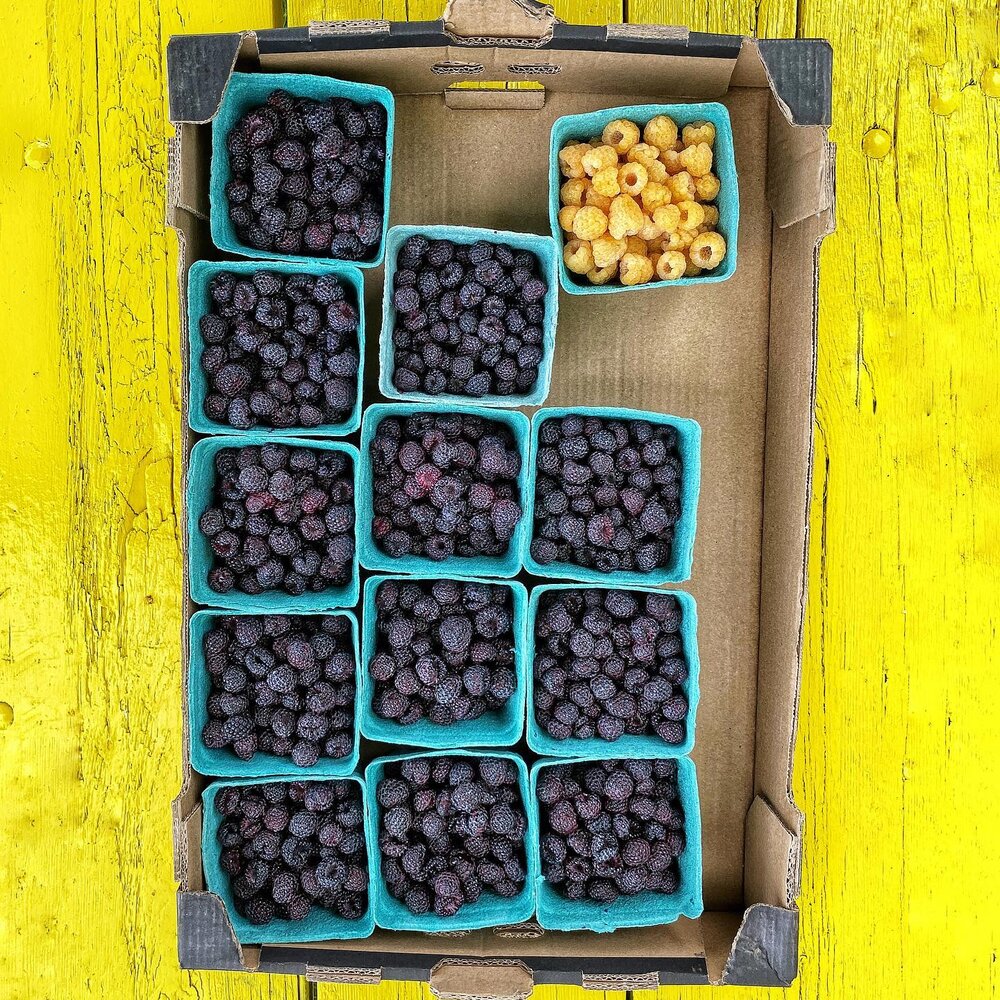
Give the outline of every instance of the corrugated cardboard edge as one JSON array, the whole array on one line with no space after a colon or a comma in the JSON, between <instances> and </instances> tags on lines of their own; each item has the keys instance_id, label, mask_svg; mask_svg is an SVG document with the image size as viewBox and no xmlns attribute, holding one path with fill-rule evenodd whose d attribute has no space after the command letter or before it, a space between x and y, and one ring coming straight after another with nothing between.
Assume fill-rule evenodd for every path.
<instances>
[{"instance_id":1,"label":"corrugated cardboard edge","mask_svg":"<svg viewBox=\"0 0 1000 1000\"><path fill-rule=\"evenodd\" d=\"M204 124L212 120L217 112L228 81L236 65L237 59L245 42L255 43L255 35L252 31L239 33L172 36L167 43L168 95L169 118L174 123Z\"/></svg>"},{"instance_id":2,"label":"corrugated cardboard edge","mask_svg":"<svg viewBox=\"0 0 1000 1000\"><path fill-rule=\"evenodd\" d=\"M774 987L789 987L797 976L798 947L798 911L762 904L753 904L745 913L724 971L721 984Z\"/></svg>"},{"instance_id":3,"label":"corrugated cardboard edge","mask_svg":"<svg viewBox=\"0 0 1000 1000\"><path fill-rule=\"evenodd\" d=\"M551 6L532 0L448 0L443 17L443 27L446 34L459 44L474 46L491 46L498 43L527 47L539 47L549 43L557 19Z\"/></svg>"},{"instance_id":4,"label":"corrugated cardboard edge","mask_svg":"<svg viewBox=\"0 0 1000 1000\"><path fill-rule=\"evenodd\" d=\"M531 970L521 961L509 959L486 960L453 958L440 961L431 971L428 983L430 992L441 1000L527 1000L534 988L534 980Z\"/></svg>"},{"instance_id":5,"label":"corrugated cardboard edge","mask_svg":"<svg viewBox=\"0 0 1000 1000\"><path fill-rule=\"evenodd\" d=\"M238 942L226 914L223 902L217 895L206 892L179 892L177 896L178 955L181 968L228 971L252 971L257 962L248 962L249 956Z\"/></svg>"}]
</instances>

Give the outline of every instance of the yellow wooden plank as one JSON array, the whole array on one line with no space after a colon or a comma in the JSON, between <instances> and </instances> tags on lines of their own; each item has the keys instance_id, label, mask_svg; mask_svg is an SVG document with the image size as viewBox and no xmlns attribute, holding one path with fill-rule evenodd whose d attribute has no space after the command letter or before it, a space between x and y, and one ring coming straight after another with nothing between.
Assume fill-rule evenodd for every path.
<instances>
[{"instance_id":1,"label":"yellow wooden plank","mask_svg":"<svg viewBox=\"0 0 1000 1000\"><path fill-rule=\"evenodd\" d=\"M764 37L789 37L795 35L796 7L794 0L626 0L627 20L633 23L654 23L686 26L693 30L721 33L749 34Z\"/></svg>"}]
</instances>

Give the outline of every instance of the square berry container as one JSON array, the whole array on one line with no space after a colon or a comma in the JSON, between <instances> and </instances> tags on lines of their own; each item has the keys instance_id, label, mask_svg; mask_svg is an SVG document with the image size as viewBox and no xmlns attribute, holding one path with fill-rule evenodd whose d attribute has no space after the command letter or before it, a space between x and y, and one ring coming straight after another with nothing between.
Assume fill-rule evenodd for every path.
<instances>
[{"instance_id":1,"label":"square berry container","mask_svg":"<svg viewBox=\"0 0 1000 1000\"><path fill-rule=\"evenodd\" d=\"M695 420L646 411L609 407L540 408L532 417L529 493L525 504L525 518L529 527L524 544L523 557L525 570L537 576L603 584L608 587L651 586L683 582L691 577L701 470L701 427ZM657 425L670 425L677 431L679 452L683 467L681 490L681 515L676 527L669 564L650 573L620 570L607 573L570 563L556 562L543 565L531 557L530 547L534 534L534 508L539 429L546 420L570 415L593 416L608 420L644 420Z\"/></svg>"},{"instance_id":2,"label":"square berry container","mask_svg":"<svg viewBox=\"0 0 1000 1000\"><path fill-rule=\"evenodd\" d=\"M534 406L541 405L549 393L554 352L558 309L558 269L560 265L559 247L551 237L489 229L440 225L436 226L394 226L388 232L380 341L379 391L386 397L395 399L502 407ZM536 385L531 392L507 396L486 394L478 397L447 393L432 395L421 392L403 392L396 388L393 381L395 368L392 336L396 323L396 310L392 301L393 282L397 265L398 252L403 243L413 235L421 235L431 240L447 240L457 244L470 245L481 240L492 243L502 243L533 253L539 261L548 289L545 297L542 354Z\"/></svg>"},{"instance_id":3,"label":"square berry container","mask_svg":"<svg viewBox=\"0 0 1000 1000\"><path fill-rule=\"evenodd\" d=\"M362 650L358 707L363 735L368 739L396 745L402 744L444 750L478 747L511 747L519 741L523 733L526 697L530 675L530 661L523 641L528 604L527 589L519 582L448 576L450 580L506 587L512 594L515 652L514 670L517 678L517 689L501 710L487 713L477 719L442 726L425 719L407 726L379 716L373 710L374 685L367 667L375 653L377 612L375 598L378 587L386 580L432 582L441 576L370 576L364 587L362 621Z\"/></svg>"},{"instance_id":4,"label":"square berry container","mask_svg":"<svg viewBox=\"0 0 1000 1000\"><path fill-rule=\"evenodd\" d=\"M358 267L332 261L328 264L313 262L307 264L286 262L264 263L252 261L220 262L196 261L189 269L187 283L187 310L189 353L188 369L189 389L188 424L196 432L208 434L222 433L235 435L251 433L289 436L339 436L351 434L359 429L361 420L365 349L363 277ZM222 271L248 276L261 270L274 272L286 276L301 274L314 276L333 275L353 292L353 302L359 313L357 337L359 354L359 366L355 380L357 393L354 408L345 420L334 424L323 424L312 427L270 428L263 426L244 431L211 419L204 412L205 399L208 392L208 380L200 364L205 345L200 332L200 319L210 311L209 287L213 278Z\"/></svg>"},{"instance_id":5,"label":"square berry container","mask_svg":"<svg viewBox=\"0 0 1000 1000\"><path fill-rule=\"evenodd\" d=\"M199 517L211 505L215 480L214 457L222 449L277 443L292 447L343 452L350 458L354 467L355 511L356 524L359 471L358 449L346 442L288 438L247 432L240 436L224 436L205 438L197 442L190 452L186 484L187 518L187 547L189 588L192 601L198 604L234 611L271 613L318 612L357 605L360 591L358 555L355 550L351 580L344 585L295 596L277 588L254 596L235 590L221 595L209 587L207 578L213 563L213 554L208 540L199 527Z\"/></svg>"},{"instance_id":6,"label":"square berry container","mask_svg":"<svg viewBox=\"0 0 1000 1000\"><path fill-rule=\"evenodd\" d=\"M721 282L731 277L736 268L739 213L739 193L731 121L727 108L719 102L626 106L560 117L553 123L550 135L549 189L549 214L551 231L560 249L559 264L560 280L565 291L574 295L607 294ZM564 179L559 168L558 152L569 141L586 141L589 137L600 134L609 122L622 118L643 126L658 115L668 115L681 127L694 121L710 121L716 128L713 171L720 180L720 192L715 201L720 215L717 230L726 241L726 254L719 266L709 273L667 281L658 280L631 286L614 283L598 286L582 280L568 270L562 257L563 233L558 221L560 188Z\"/></svg>"},{"instance_id":7,"label":"square berry container","mask_svg":"<svg viewBox=\"0 0 1000 1000\"><path fill-rule=\"evenodd\" d=\"M320 758L315 765L305 768L297 766L290 758L257 751L251 760L244 762L227 749L210 749L201 741L201 732L208 720L207 701L211 691L211 683L205 665L203 639L218 619L233 616L233 612L215 610L197 611L189 620L188 706L189 714L189 747L191 767L204 776L250 778L279 777L301 780L319 780L325 778L342 777L353 773L358 764L360 721L356 703L354 707L353 741L351 755L340 759ZM355 685L359 683L359 631L357 619L351 611L343 610L330 613L347 618L350 622L353 652L355 659ZM303 616L303 612L294 612L295 616Z\"/></svg>"},{"instance_id":8,"label":"square berry container","mask_svg":"<svg viewBox=\"0 0 1000 1000\"><path fill-rule=\"evenodd\" d=\"M211 783L202 794L203 818L201 849L206 888L223 901L233 931L239 943L250 944L359 939L368 937L374 932L373 899L372 887L375 883L373 860L377 847L371 830L367 808L364 808L364 824L369 880L369 901L367 911L358 920L350 920L315 906L303 921L275 919L265 926L254 925L236 910L229 877L220 867L220 846L216 837L223 818L215 807L216 796L225 787L269 784L288 782L289 778L240 778ZM367 798L363 781L357 774L334 779L310 775L306 780L345 780L359 785L363 808Z\"/></svg>"},{"instance_id":9,"label":"square berry container","mask_svg":"<svg viewBox=\"0 0 1000 1000\"><path fill-rule=\"evenodd\" d=\"M535 910L535 891L539 878L537 811L532 797L527 766L520 756L502 751L476 752L450 750L398 755L376 759L367 766L364 774L370 833L369 843L376 846L370 853L374 856L372 894L376 926L386 930L415 931L436 933L474 930L525 921L531 918ZM475 903L465 905L453 917L442 917L431 912L419 915L413 913L400 901L390 895L383 882L381 868L381 855L377 847L381 811L376 800L377 787L387 765L411 758L425 757L435 761L443 756L466 757L500 757L513 763L519 775L519 785L528 826L525 837L525 856L526 876L524 890L514 899L505 899L485 891Z\"/></svg>"},{"instance_id":10,"label":"square berry container","mask_svg":"<svg viewBox=\"0 0 1000 1000\"><path fill-rule=\"evenodd\" d=\"M539 774L548 767L604 761L607 754L596 758L587 757L559 760L538 760L531 769L531 803L537 837L533 842L537 875L536 896L537 907L536 920L546 930L572 931L583 930L606 933L625 928L672 924L680 917L697 918L703 911L701 818L695 764L689 757L677 758L679 799L684 813L686 846L679 859L679 883L677 891L669 895L657 892L643 892L631 897L621 896L610 905L588 900L569 900L546 882L542 870L540 844L541 830L540 807L536 796Z\"/></svg>"},{"instance_id":11,"label":"square berry container","mask_svg":"<svg viewBox=\"0 0 1000 1000\"><path fill-rule=\"evenodd\" d=\"M366 569L388 573L419 574L432 573L439 576L457 576L483 578L495 577L508 578L515 576L522 569L522 553L529 543L530 516L528 511L529 487L528 463L530 425L526 416L518 411L459 405L453 403L401 403L373 404L365 408L362 424L360 446L361 457L358 489L356 495L356 524L358 553L361 563ZM504 556L450 557L439 562L423 556L408 555L393 559L378 547L372 535L373 507L373 478L370 447L379 423L387 417L405 417L416 413L431 414L450 414L457 413L503 424L510 429L521 456L522 465L518 480L523 514Z\"/></svg>"},{"instance_id":12,"label":"square berry container","mask_svg":"<svg viewBox=\"0 0 1000 1000\"><path fill-rule=\"evenodd\" d=\"M697 709L700 698L700 661L697 643L697 612L695 599L685 592L648 587L618 588L608 584L545 584L533 588L529 601L525 639L527 710L527 743L535 753L549 757L573 757L672 758L689 754L694 746ZM683 743L675 745L666 743L656 735L624 735L613 743L599 738L557 740L543 730L535 718L534 689L535 626L542 596L549 592L581 589L605 590L622 589L637 594L647 593L668 594L676 598L681 606L681 636L684 658L688 667L688 678L681 687L689 705L685 721L686 737Z\"/></svg>"},{"instance_id":13,"label":"square berry container","mask_svg":"<svg viewBox=\"0 0 1000 1000\"><path fill-rule=\"evenodd\" d=\"M387 114L382 233L378 244L367 259L346 262L361 268L376 267L382 262L389 213L395 108L392 91L380 86L351 82L325 76L293 73L253 73L233 72L230 77L218 111L212 121L212 151L210 173L210 229L213 243L221 250L247 257L311 263L320 260L334 260L338 258L282 254L250 247L241 243L229 215L225 188L231 177L226 141L229 133L240 117L253 107L264 104L272 90L282 89L297 97L320 101L332 98L345 98L361 103L376 102L384 107Z\"/></svg>"}]
</instances>

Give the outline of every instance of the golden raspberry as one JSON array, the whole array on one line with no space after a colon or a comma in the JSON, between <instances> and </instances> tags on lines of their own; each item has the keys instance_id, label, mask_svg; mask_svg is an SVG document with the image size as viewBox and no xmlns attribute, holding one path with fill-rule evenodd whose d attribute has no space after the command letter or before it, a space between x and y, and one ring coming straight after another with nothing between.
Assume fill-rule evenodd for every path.
<instances>
[{"instance_id":1,"label":"golden raspberry","mask_svg":"<svg viewBox=\"0 0 1000 1000\"><path fill-rule=\"evenodd\" d=\"M680 155L675 149L669 149L662 152L660 159L664 166L665 171L668 176L678 174L683 171L683 166L680 161Z\"/></svg>"},{"instance_id":2,"label":"golden raspberry","mask_svg":"<svg viewBox=\"0 0 1000 1000\"><path fill-rule=\"evenodd\" d=\"M643 131L643 138L646 143L656 147L660 150L662 156L662 151L672 148L677 139L678 129L676 124L669 116L661 115L653 118L646 125Z\"/></svg>"},{"instance_id":3,"label":"golden raspberry","mask_svg":"<svg viewBox=\"0 0 1000 1000\"><path fill-rule=\"evenodd\" d=\"M666 187L671 191L672 201L676 204L687 201L694 201L696 191L693 178L686 170L667 178Z\"/></svg>"},{"instance_id":4,"label":"golden raspberry","mask_svg":"<svg viewBox=\"0 0 1000 1000\"><path fill-rule=\"evenodd\" d=\"M610 198L620 193L620 189L618 177L618 169L614 166L609 166L597 172L593 177L592 186L599 194Z\"/></svg>"},{"instance_id":5,"label":"golden raspberry","mask_svg":"<svg viewBox=\"0 0 1000 1000\"><path fill-rule=\"evenodd\" d=\"M586 143L576 143L567 145L560 150L558 156L560 168L563 175L569 178L583 178L585 174L582 162L583 155L592 148Z\"/></svg>"},{"instance_id":6,"label":"golden raspberry","mask_svg":"<svg viewBox=\"0 0 1000 1000\"><path fill-rule=\"evenodd\" d=\"M643 207L647 213L653 213L658 207L671 203L671 192L664 184L653 181L647 181L646 185L642 188L641 197Z\"/></svg>"},{"instance_id":7,"label":"golden raspberry","mask_svg":"<svg viewBox=\"0 0 1000 1000\"><path fill-rule=\"evenodd\" d=\"M594 268L601 269L616 265L625 252L627 244L626 239L615 239L607 234L593 241L591 246Z\"/></svg>"},{"instance_id":8,"label":"golden raspberry","mask_svg":"<svg viewBox=\"0 0 1000 1000\"><path fill-rule=\"evenodd\" d=\"M645 143L638 143L628 150L626 158L628 162L640 163L647 168L648 172L651 163L657 162L659 155L659 148Z\"/></svg>"},{"instance_id":9,"label":"golden raspberry","mask_svg":"<svg viewBox=\"0 0 1000 1000\"><path fill-rule=\"evenodd\" d=\"M714 200L718 196L721 185L718 177L711 173L695 178L696 196L698 200L706 202Z\"/></svg>"},{"instance_id":10,"label":"golden raspberry","mask_svg":"<svg viewBox=\"0 0 1000 1000\"><path fill-rule=\"evenodd\" d=\"M627 163L618 169L618 183L622 192L634 197L640 194L647 182L647 170L641 163Z\"/></svg>"},{"instance_id":11,"label":"golden raspberry","mask_svg":"<svg viewBox=\"0 0 1000 1000\"><path fill-rule=\"evenodd\" d=\"M558 212L558 218L561 229L567 232L572 232L575 218L580 210L578 206L574 205L566 205Z\"/></svg>"},{"instance_id":12,"label":"golden raspberry","mask_svg":"<svg viewBox=\"0 0 1000 1000\"><path fill-rule=\"evenodd\" d=\"M675 205L669 204L656 208L653 212L653 221L666 233L672 233L677 230L680 223L680 209Z\"/></svg>"},{"instance_id":13,"label":"golden raspberry","mask_svg":"<svg viewBox=\"0 0 1000 1000\"><path fill-rule=\"evenodd\" d=\"M566 243L563 253L564 262L568 270L576 274L585 274L594 268L594 260L591 245L587 242L576 239L571 239Z\"/></svg>"},{"instance_id":14,"label":"golden raspberry","mask_svg":"<svg viewBox=\"0 0 1000 1000\"><path fill-rule=\"evenodd\" d=\"M644 213L644 223L638 234L638 238L648 242L659 238L663 233L663 229L648 214Z\"/></svg>"},{"instance_id":15,"label":"golden raspberry","mask_svg":"<svg viewBox=\"0 0 1000 1000\"><path fill-rule=\"evenodd\" d=\"M626 239L626 254L631 254L648 255L648 250L646 241L639 236L631 236Z\"/></svg>"},{"instance_id":16,"label":"golden raspberry","mask_svg":"<svg viewBox=\"0 0 1000 1000\"><path fill-rule=\"evenodd\" d=\"M704 222L704 209L702 205L693 201L683 201L676 204L680 214L679 221L679 225L681 229L694 230Z\"/></svg>"},{"instance_id":17,"label":"golden raspberry","mask_svg":"<svg viewBox=\"0 0 1000 1000\"><path fill-rule=\"evenodd\" d=\"M655 270L657 277L663 280L675 280L684 275L688 262L684 255L677 251L669 251L660 255L656 263Z\"/></svg>"},{"instance_id":18,"label":"golden raspberry","mask_svg":"<svg viewBox=\"0 0 1000 1000\"><path fill-rule=\"evenodd\" d=\"M647 254L649 260L653 267L654 275L655 275L657 266L659 259L662 255L661 251L651 246Z\"/></svg>"},{"instance_id":19,"label":"golden raspberry","mask_svg":"<svg viewBox=\"0 0 1000 1000\"><path fill-rule=\"evenodd\" d=\"M643 253L626 253L619 262L619 276L623 285L634 285L648 282L653 277L653 266L648 257Z\"/></svg>"},{"instance_id":20,"label":"golden raspberry","mask_svg":"<svg viewBox=\"0 0 1000 1000\"><path fill-rule=\"evenodd\" d=\"M605 126L602 135L603 142L614 148L618 154L624 154L639 141L639 129L633 122L623 119L616 119Z\"/></svg>"},{"instance_id":21,"label":"golden raspberry","mask_svg":"<svg viewBox=\"0 0 1000 1000\"><path fill-rule=\"evenodd\" d=\"M609 145L602 145L588 151L583 155L582 164L587 175L593 177L600 171L609 167L618 167L618 152Z\"/></svg>"},{"instance_id":22,"label":"golden raspberry","mask_svg":"<svg viewBox=\"0 0 1000 1000\"><path fill-rule=\"evenodd\" d=\"M716 129L712 123L700 121L687 124L682 130L682 140L687 147L703 143L712 148L716 137Z\"/></svg>"},{"instance_id":23,"label":"golden raspberry","mask_svg":"<svg viewBox=\"0 0 1000 1000\"><path fill-rule=\"evenodd\" d=\"M560 189L560 199L563 205L582 206L585 192L590 185L590 181L585 178L571 178L564 182Z\"/></svg>"},{"instance_id":24,"label":"golden raspberry","mask_svg":"<svg viewBox=\"0 0 1000 1000\"><path fill-rule=\"evenodd\" d=\"M705 215L704 224L713 227L718 225L719 219L719 210L717 206L708 204L702 205Z\"/></svg>"},{"instance_id":25,"label":"golden raspberry","mask_svg":"<svg viewBox=\"0 0 1000 1000\"><path fill-rule=\"evenodd\" d=\"M725 256L726 244L720 233L708 232L697 236L690 245L689 254L691 261L700 268L713 269L719 265Z\"/></svg>"},{"instance_id":26,"label":"golden raspberry","mask_svg":"<svg viewBox=\"0 0 1000 1000\"><path fill-rule=\"evenodd\" d=\"M605 284L618 274L618 269L617 264L613 264L607 267L593 270L587 273L587 278L592 284L601 285Z\"/></svg>"},{"instance_id":27,"label":"golden raspberry","mask_svg":"<svg viewBox=\"0 0 1000 1000\"><path fill-rule=\"evenodd\" d=\"M591 241L604 234L608 227L608 216L600 209L593 206L586 206L577 210L573 223L572 231L578 239Z\"/></svg>"},{"instance_id":28,"label":"golden raspberry","mask_svg":"<svg viewBox=\"0 0 1000 1000\"><path fill-rule=\"evenodd\" d=\"M628 195L622 194L613 199L608 217L607 230L616 239L637 234L643 225L643 213L636 201Z\"/></svg>"},{"instance_id":29,"label":"golden raspberry","mask_svg":"<svg viewBox=\"0 0 1000 1000\"><path fill-rule=\"evenodd\" d=\"M603 141L600 135L592 137L588 140L588 143L591 147L596 148L599 146L604 145Z\"/></svg>"},{"instance_id":30,"label":"golden raspberry","mask_svg":"<svg viewBox=\"0 0 1000 1000\"><path fill-rule=\"evenodd\" d=\"M646 164L648 180L657 183L663 184L668 174L668 172L663 162L658 159Z\"/></svg>"},{"instance_id":31,"label":"golden raspberry","mask_svg":"<svg viewBox=\"0 0 1000 1000\"><path fill-rule=\"evenodd\" d=\"M664 251L681 251L686 250L697 234L690 230L678 229L668 234L664 234L662 244Z\"/></svg>"},{"instance_id":32,"label":"golden raspberry","mask_svg":"<svg viewBox=\"0 0 1000 1000\"><path fill-rule=\"evenodd\" d=\"M585 194L583 203L587 206L593 206L598 208L607 214L610 210L611 202L611 197L599 193L592 184Z\"/></svg>"},{"instance_id":33,"label":"golden raspberry","mask_svg":"<svg viewBox=\"0 0 1000 1000\"><path fill-rule=\"evenodd\" d=\"M684 273L684 277L691 277L696 276L702 272L702 268L695 264L689 259L687 259Z\"/></svg>"},{"instance_id":34,"label":"golden raspberry","mask_svg":"<svg viewBox=\"0 0 1000 1000\"><path fill-rule=\"evenodd\" d=\"M712 148L706 143L700 143L696 145L686 147L679 155L679 159L684 168L695 178L703 176L711 171L713 163L713 155Z\"/></svg>"}]
</instances>

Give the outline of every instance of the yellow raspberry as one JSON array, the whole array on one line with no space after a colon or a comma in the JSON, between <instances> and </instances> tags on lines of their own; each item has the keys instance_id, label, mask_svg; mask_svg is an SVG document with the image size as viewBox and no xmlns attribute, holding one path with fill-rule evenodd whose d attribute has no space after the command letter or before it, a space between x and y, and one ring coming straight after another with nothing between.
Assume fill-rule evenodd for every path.
<instances>
[{"instance_id":1,"label":"yellow raspberry","mask_svg":"<svg viewBox=\"0 0 1000 1000\"><path fill-rule=\"evenodd\" d=\"M648 282L653 276L653 267L648 257L643 253L626 253L619 263L619 274L622 284L629 286Z\"/></svg>"},{"instance_id":2,"label":"yellow raspberry","mask_svg":"<svg viewBox=\"0 0 1000 1000\"><path fill-rule=\"evenodd\" d=\"M609 145L601 145L586 152L582 158L582 164L587 175L592 177L605 168L618 166L618 152Z\"/></svg>"},{"instance_id":3,"label":"yellow raspberry","mask_svg":"<svg viewBox=\"0 0 1000 1000\"><path fill-rule=\"evenodd\" d=\"M678 132L676 123L669 116L661 115L653 118L647 123L643 131L643 138L646 143L658 148L661 152L671 148L676 141Z\"/></svg>"},{"instance_id":4,"label":"yellow raspberry","mask_svg":"<svg viewBox=\"0 0 1000 1000\"><path fill-rule=\"evenodd\" d=\"M638 238L640 238L647 242L657 239L663 234L663 229L649 215L644 213L644 223L638 234Z\"/></svg>"},{"instance_id":5,"label":"yellow raspberry","mask_svg":"<svg viewBox=\"0 0 1000 1000\"><path fill-rule=\"evenodd\" d=\"M645 166L648 172L650 164L658 161L659 151L657 147L644 143L636 143L628 152L626 157L627 161L635 163L640 163Z\"/></svg>"},{"instance_id":6,"label":"yellow raspberry","mask_svg":"<svg viewBox=\"0 0 1000 1000\"><path fill-rule=\"evenodd\" d=\"M663 280L676 280L684 275L688 262L683 254L677 251L669 251L661 254L656 263L655 270L657 277Z\"/></svg>"},{"instance_id":7,"label":"yellow raspberry","mask_svg":"<svg viewBox=\"0 0 1000 1000\"><path fill-rule=\"evenodd\" d=\"M640 194L647 182L647 170L641 163L627 163L618 169L618 183L622 192L634 197Z\"/></svg>"},{"instance_id":8,"label":"yellow raspberry","mask_svg":"<svg viewBox=\"0 0 1000 1000\"><path fill-rule=\"evenodd\" d=\"M660 159L664 166L665 171L668 176L676 175L682 172L684 168L680 161L680 155L675 149L669 149L662 152Z\"/></svg>"},{"instance_id":9,"label":"yellow raspberry","mask_svg":"<svg viewBox=\"0 0 1000 1000\"><path fill-rule=\"evenodd\" d=\"M656 183L663 184L668 174L666 166L658 159L646 164L648 180Z\"/></svg>"},{"instance_id":10,"label":"yellow raspberry","mask_svg":"<svg viewBox=\"0 0 1000 1000\"><path fill-rule=\"evenodd\" d=\"M639 141L639 129L633 122L623 119L617 119L608 123L603 130L602 137L604 143L614 148L618 154L624 154Z\"/></svg>"},{"instance_id":11,"label":"yellow raspberry","mask_svg":"<svg viewBox=\"0 0 1000 1000\"><path fill-rule=\"evenodd\" d=\"M612 264L607 267L593 270L587 273L587 278L592 284L601 285L605 284L618 274L617 264Z\"/></svg>"},{"instance_id":12,"label":"yellow raspberry","mask_svg":"<svg viewBox=\"0 0 1000 1000\"><path fill-rule=\"evenodd\" d=\"M569 144L559 151L558 157L561 173L568 178L582 178L585 174L582 162L583 155L590 150L590 146L585 143Z\"/></svg>"},{"instance_id":13,"label":"yellow raspberry","mask_svg":"<svg viewBox=\"0 0 1000 1000\"><path fill-rule=\"evenodd\" d=\"M626 254L631 254L648 255L648 250L646 241L639 236L631 236L626 239Z\"/></svg>"},{"instance_id":14,"label":"yellow raspberry","mask_svg":"<svg viewBox=\"0 0 1000 1000\"><path fill-rule=\"evenodd\" d=\"M560 199L562 204L580 207L583 203L583 198L586 191L590 185L590 181L585 178L571 178L563 183L560 189Z\"/></svg>"},{"instance_id":15,"label":"yellow raspberry","mask_svg":"<svg viewBox=\"0 0 1000 1000\"><path fill-rule=\"evenodd\" d=\"M686 171L667 177L666 185L671 193L673 203L677 204L686 201L693 201L696 193L693 177Z\"/></svg>"},{"instance_id":16,"label":"yellow raspberry","mask_svg":"<svg viewBox=\"0 0 1000 1000\"><path fill-rule=\"evenodd\" d=\"M684 273L684 277L690 277L697 276L703 269L689 259L687 259Z\"/></svg>"},{"instance_id":17,"label":"yellow raspberry","mask_svg":"<svg viewBox=\"0 0 1000 1000\"><path fill-rule=\"evenodd\" d=\"M666 233L672 233L677 230L680 223L680 210L676 205L670 204L656 208L653 212L653 221Z\"/></svg>"},{"instance_id":18,"label":"yellow raspberry","mask_svg":"<svg viewBox=\"0 0 1000 1000\"><path fill-rule=\"evenodd\" d=\"M706 143L700 143L696 145L686 147L679 155L679 159L684 168L694 177L700 177L710 172L713 164L713 155L712 148Z\"/></svg>"},{"instance_id":19,"label":"yellow raspberry","mask_svg":"<svg viewBox=\"0 0 1000 1000\"><path fill-rule=\"evenodd\" d=\"M625 239L615 239L607 234L593 241L592 252L594 267L600 269L616 265L626 251L627 243Z\"/></svg>"},{"instance_id":20,"label":"yellow raspberry","mask_svg":"<svg viewBox=\"0 0 1000 1000\"><path fill-rule=\"evenodd\" d=\"M566 243L563 253L563 260L568 270L576 274L585 274L594 268L594 259L590 243L576 239L571 239Z\"/></svg>"},{"instance_id":21,"label":"yellow raspberry","mask_svg":"<svg viewBox=\"0 0 1000 1000\"><path fill-rule=\"evenodd\" d=\"M588 144L593 148L596 148L604 144L602 139L600 135L592 137L588 140Z\"/></svg>"},{"instance_id":22,"label":"yellow raspberry","mask_svg":"<svg viewBox=\"0 0 1000 1000\"><path fill-rule=\"evenodd\" d=\"M620 189L618 175L618 169L614 166L609 166L599 171L593 177L592 184L594 189L600 194L610 198L620 193Z\"/></svg>"},{"instance_id":23,"label":"yellow raspberry","mask_svg":"<svg viewBox=\"0 0 1000 1000\"><path fill-rule=\"evenodd\" d=\"M718 177L712 173L708 173L703 176L696 177L695 182L696 196L698 200L707 202L712 201L718 196L720 189L720 182Z\"/></svg>"},{"instance_id":24,"label":"yellow raspberry","mask_svg":"<svg viewBox=\"0 0 1000 1000\"><path fill-rule=\"evenodd\" d=\"M716 128L711 122L699 121L684 126L682 130L682 138L685 146L693 146L703 143L713 147L716 136Z\"/></svg>"},{"instance_id":25,"label":"yellow raspberry","mask_svg":"<svg viewBox=\"0 0 1000 1000\"><path fill-rule=\"evenodd\" d=\"M599 192L591 185L584 197L584 204L587 206L593 206L598 208L606 214L610 211L612 198L604 195Z\"/></svg>"},{"instance_id":26,"label":"yellow raspberry","mask_svg":"<svg viewBox=\"0 0 1000 1000\"><path fill-rule=\"evenodd\" d=\"M725 256L726 244L722 236L714 232L698 235L689 247L689 254L691 261L701 268L708 269L713 269L719 265Z\"/></svg>"},{"instance_id":27,"label":"yellow raspberry","mask_svg":"<svg viewBox=\"0 0 1000 1000\"><path fill-rule=\"evenodd\" d=\"M591 241L601 236L608 229L608 216L600 209L593 206L587 206L578 209L574 218L572 230L578 239Z\"/></svg>"},{"instance_id":28,"label":"yellow raspberry","mask_svg":"<svg viewBox=\"0 0 1000 1000\"><path fill-rule=\"evenodd\" d=\"M612 236L617 239L637 234L643 225L643 213L636 201L628 195L622 194L613 199L608 218L607 229Z\"/></svg>"},{"instance_id":29,"label":"yellow raspberry","mask_svg":"<svg viewBox=\"0 0 1000 1000\"><path fill-rule=\"evenodd\" d=\"M704 209L702 205L693 201L684 201L676 204L680 214L679 221L680 228L694 230L704 222Z\"/></svg>"},{"instance_id":30,"label":"yellow raspberry","mask_svg":"<svg viewBox=\"0 0 1000 1000\"><path fill-rule=\"evenodd\" d=\"M719 210L717 206L709 204L702 205L705 216L704 224L713 227L718 225L719 219Z\"/></svg>"},{"instance_id":31,"label":"yellow raspberry","mask_svg":"<svg viewBox=\"0 0 1000 1000\"><path fill-rule=\"evenodd\" d=\"M580 210L578 206L574 205L566 205L558 212L558 218L561 229L568 233L573 231L575 217Z\"/></svg>"},{"instance_id":32,"label":"yellow raspberry","mask_svg":"<svg viewBox=\"0 0 1000 1000\"><path fill-rule=\"evenodd\" d=\"M647 181L641 192L641 198L644 210L648 213L652 213L658 208L664 205L671 203L671 192L664 184L653 181Z\"/></svg>"}]
</instances>

